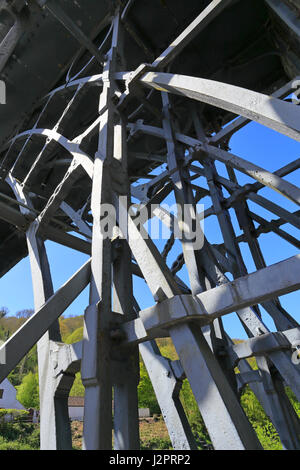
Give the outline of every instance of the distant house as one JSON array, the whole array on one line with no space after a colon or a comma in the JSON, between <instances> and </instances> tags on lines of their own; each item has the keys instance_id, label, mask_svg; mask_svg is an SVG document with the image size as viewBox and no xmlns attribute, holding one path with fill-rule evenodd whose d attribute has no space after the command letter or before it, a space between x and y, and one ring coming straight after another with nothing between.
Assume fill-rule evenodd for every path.
<instances>
[{"instance_id":1,"label":"distant house","mask_svg":"<svg viewBox=\"0 0 300 470\"><path fill-rule=\"evenodd\" d=\"M84 415L84 397L78 397L70 396L68 399L68 403L69 417L72 422L74 420L79 421L83 421ZM145 418L150 417L150 412L149 408L139 408L139 418Z\"/></svg>"},{"instance_id":2,"label":"distant house","mask_svg":"<svg viewBox=\"0 0 300 470\"><path fill-rule=\"evenodd\" d=\"M0 409L25 409L24 407L16 398L17 391L7 378L0 384Z\"/></svg>"},{"instance_id":3,"label":"distant house","mask_svg":"<svg viewBox=\"0 0 300 470\"><path fill-rule=\"evenodd\" d=\"M84 397L79 397L69 396L68 401L68 403L69 417L71 421L75 420L79 421L83 421L84 413Z\"/></svg>"}]
</instances>

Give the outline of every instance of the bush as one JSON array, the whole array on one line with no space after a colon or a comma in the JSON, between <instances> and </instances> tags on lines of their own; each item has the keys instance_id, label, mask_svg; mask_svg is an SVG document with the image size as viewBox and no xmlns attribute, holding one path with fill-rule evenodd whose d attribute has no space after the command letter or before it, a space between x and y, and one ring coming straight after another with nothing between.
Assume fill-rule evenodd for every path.
<instances>
[{"instance_id":1,"label":"bush","mask_svg":"<svg viewBox=\"0 0 300 470\"><path fill-rule=\"evenodd\" d=\"M0 436L0 450L33 450L30 446L30 445L17 441L8 441L4 440L2 436Z\"/></svg>"},{"instance_id":2,"label":"bush","mask_svg":"<svg viewBox=\"0 0 300 470\"><path fill-rule=\"evenodd\" d=\"M279 437L273 424L270 421L261 426L259 423L254 423L253 426L264 450L282 450L282 445Z\"/></svg>"},{"instance_id":3,"label":"bush","mask_svg":"<svg viewBox=\"0 0 300 470\"><path fill-rule=\"evenodd\" d=\"M8 415L11 415L13 419L14 420L21 421L28 417L29 413L27 410L7 409L0 409L0 422L1 422L5 421L5 417Z\"/></svg>"},{"instance_id":4,"label":"bush","mask_svg":"<svg viewBox=\"0 0 300 470\"><path fill-rule=\"evenodd\" d=\"M264 411L262 407L254 394L250 389L248 385L244 390L241 397L241 404L261 443L261 444L265 450L282 450L282 445L279 436L274 426Z\"/></svg>"},{"instance_id":5,"label":"bush","mask_svg":"<svg viewBox=\"0 0 300 470\"><path fill-rule=\"evenodd\" d=\"M148 440L142 440L140 449L143 450L172 450L173 448L169 439L163 438L152 438Z\"/></svg>"},{"instance_id":6,"label":"bush","mask_svg":"<svg viewBox=\"0 0 300 470\"><path fill-rule=\"evenodd\" d=\"M37 425L30 423L16 422L5 422L1 421L0 424L0 450L32 450L39 449L40 444L39 429Z\"/></svg>"}]
</instances>

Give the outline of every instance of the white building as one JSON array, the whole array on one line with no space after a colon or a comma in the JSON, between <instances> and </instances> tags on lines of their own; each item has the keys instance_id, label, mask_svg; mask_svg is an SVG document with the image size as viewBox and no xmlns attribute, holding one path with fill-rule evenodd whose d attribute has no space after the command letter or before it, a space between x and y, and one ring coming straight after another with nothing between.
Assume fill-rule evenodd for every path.
<instances>
[{"instance_id":1,"label":"white building","mask_svg":"<svg viewBox=\"0 0 300 470\"><path fill-rule=\"evenodd\" d=\"M69 396L68 401L69 418L72 420L83 421L84 413L84 397L77 397Z\"/></svg>"},{"instance_id":2,"label":"white building","mask_svg":"<svg viewBox=\"0 0 300 470\"><path fill-rule=\"evenodd\" d=\"M71 421L75 420L79 421L83 421L84 415L84 397L79 397L69 396L68 401L68 403L69 417ZM150 409L148 408L139 408L138 412L139 414L139 418L146 418L150 417Z\"/></svg>"},{"instance_id":3,"label":"white building","mask_svg":"<svg viewBox=\"0 0 300 470\"><path fill-rule=\"evenodd\" d=\"M0 384L0 409L25 409L23 405L16 399L16 394L17 392L13 385L11 384L7 378Z\"/></svg>"}]
</instances>

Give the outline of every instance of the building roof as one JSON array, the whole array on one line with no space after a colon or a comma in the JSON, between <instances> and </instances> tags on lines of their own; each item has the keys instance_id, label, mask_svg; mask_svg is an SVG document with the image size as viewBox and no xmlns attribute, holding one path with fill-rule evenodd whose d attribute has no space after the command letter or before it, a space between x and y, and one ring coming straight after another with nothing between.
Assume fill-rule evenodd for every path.
<instances>
[{"instance_id":1,"label":"building roof","mask_svg":"<svg viewBox=\"0 0 300 470\"><path fill-rule=\"evenodd\" d=\"M71 407L83 407L84 405L84 397L80 397L73 396L69 397L68 398L68 406Z\"/></svg>"},{"instance_id":2,"label":"building roof","mask_svg":"<svg viewBox=\"0 0 300 470\"><path fill-rule=\"evenodd\" d=\"M17 392L15 388L7 378L0 383L0 409L25 409L23 405L17 400L16 396Z\"/></svg>"}]
</instances>

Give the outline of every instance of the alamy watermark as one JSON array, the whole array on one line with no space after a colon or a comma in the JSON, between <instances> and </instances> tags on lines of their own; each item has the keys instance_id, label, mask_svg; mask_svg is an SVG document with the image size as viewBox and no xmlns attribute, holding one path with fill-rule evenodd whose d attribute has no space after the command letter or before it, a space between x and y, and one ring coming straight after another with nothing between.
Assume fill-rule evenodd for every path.
<instances>
[{"instance_id":1,"label":"alamy watermark","mask_svg":"<svg viewBox=\"0 0 300 470\"><path fill-rule=\"evenodd\" d=\"M4 81L2 80L0 80L0 104L6 104L6 86Z\"/></svg>"},{"instance_id":2,"label":"alamy watermark","mask_svg":"<svg viewBox=\"0 0 300 470\"><path fill-rule=\"evenodd\" d=\"M99 208L99 213L96 217L100 222L100 231L103 238L114 238L116 234L116 225L119 238L127 239L129 237L133 242L141 238L146 239L151 238L153 240L168 240L173 232L175 238L185 243L186 249L200 250L203 246L204 240L204 222L203 218L204 210L204 204L199 204L195 205L191 204L177 204L169 205L165 203L160 205L158 204L147 205L128 204L127 196L119 196L116 205L110 204L101 204Z\"/></svg>"}]
</instances>

